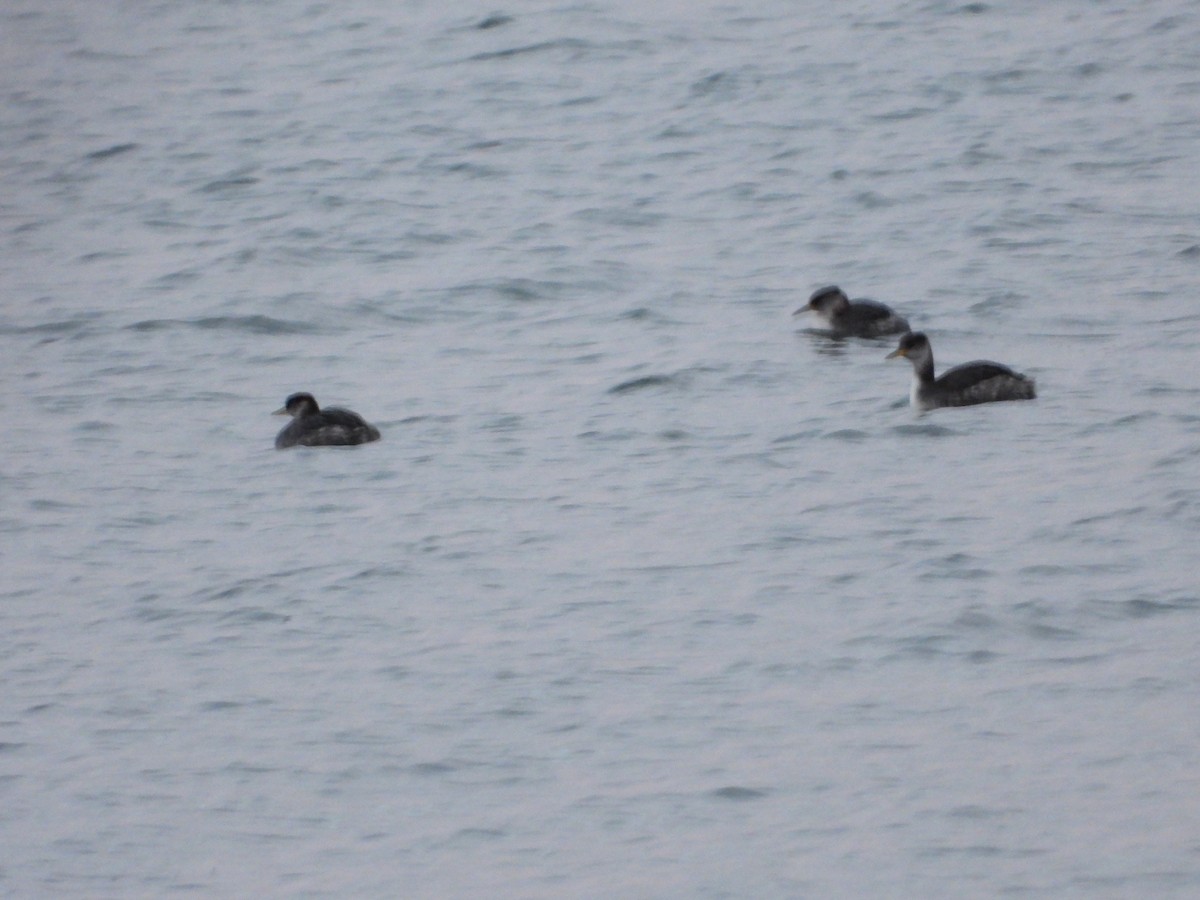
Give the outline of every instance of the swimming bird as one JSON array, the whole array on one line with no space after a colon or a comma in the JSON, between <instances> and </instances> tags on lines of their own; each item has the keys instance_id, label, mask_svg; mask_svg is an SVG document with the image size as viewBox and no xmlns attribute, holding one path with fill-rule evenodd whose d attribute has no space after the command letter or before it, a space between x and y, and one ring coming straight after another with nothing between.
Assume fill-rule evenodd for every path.
<instances>
[{"instance_id":1,"label":"swimming bird","mask_svg":"<svg viewBox=\"0 0 1200 900\"><path fill-rule=\"evenodd\" d=\"M275 448L282 449L297 446L332 446L355 445L374 441L380 439L380 432L354 412L336 407L321 409L311 394L303 392L290 395L281 409L273 414L293 416L292 421L281 430L275 439Z\"/></svg>"},{"instance_id":2,"label":"swimming bird","mask_svg":"<svg viewBox=\"0 0 1200 900\"><path fill-rule=\"evenodd\" d=\"M933 352L929 341L924 333L907 333L901 338L897 349L888 355L887 359L905 357L912 363L914 373L910 397L911 406L922 411L944 407L964 406L990 402L1032 399L1036 398L1035 381L1001 364L982 360L965 363L950 369L935 379Z\"/></svg>"},{"instance_id":3,"label":"swimming bird","mask_svg":"<svg viewBox=\"0 0 1200 900\"><path fill-rule=\"evenodd\" d=\"M842 289L834 285L820 288L812 294L807 304L796 311L794 315L810 311L814 312L828 325L834 337L858 337L871 338L893 334L901 334L909 331L909 323L889 307L879 302L863 299L851 301Z\"/></svg>"}]
</instances>

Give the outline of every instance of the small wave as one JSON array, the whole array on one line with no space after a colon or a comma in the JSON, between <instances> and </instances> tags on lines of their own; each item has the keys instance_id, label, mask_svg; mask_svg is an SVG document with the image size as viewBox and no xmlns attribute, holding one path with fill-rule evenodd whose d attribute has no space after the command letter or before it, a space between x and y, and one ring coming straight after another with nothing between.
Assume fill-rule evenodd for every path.
<instances>
[{"instance_id":1,"label":"small wave","mask_svg":"<svg viewBox=\"0 0 1200 900\"><path fill-rule=\"evenodd\" d=\"M760 799L768 795L766 791L740 786L727 786L712 791L710 795L717 799L739 801L744 801Z\"/></svg>"},{"instance_id":2,"label":"small wave","mask_svg":"<svg viewBox=\"0 0 1200 900\"><path fill-rule=\"evenodd\" d=\"M1197 598L1189 597L1176 600L1152 600L1144 598L1135 598L1122 602L1119 606L1122 613L1128 618L1139 619L1196 608L1198 604Z\"/></svg>"},{"instance_id":3,"label":"small wave","mask_svg":"<svg viewBox=\"0 0 1200 900\"><path fill-rule=\"evenodd\" d=\"M200 712L222 712L230 710L236 710L246 705L242 702L230 700L218 700L203 703L199 706Z\"/></svg>"},{"instance_id":4,"label":"small wave","mask_svg":"<svg viewBox=\"0 0 1200 900\"><path fill-rule=\"evenodd\" d=\"M557 299L563 296L572 285L557 281L522 278L503 278L489 281L476 281L468 282L451 287L448 291L452 296L470 296L480 292L488 292L506 300L521 302L530 302Z\"/></svg>"},{"instance_id":5,"label":"small wave","mask_svg":"<svg viewBox=\"0 0 1200 900\"><path fill-rule=\"evenodd\" d=\"M1117 416L1107 421L1090 424L1076 432L1080 437L1088 437L1098 434L1104 434L1122 431L1130 427L1157 418L1159 414L1151 410Z\"/></svg>"},{"instance_id":6,"label":"small wave","mask_svg":"<svg viewBox=\"0 0 1200 900\"><path fill-rule=\"evenodd\" d=\"M730 97L737 93L740 80L737 73L726 71L718 71L701 78L690 85L689 92L692 97L705 97L713 95L721 97Z\"/></svg>"},{"instance_id":7,"label":"small wave","mask_svg":"<svg viewBox=\"0 0 1200 900\"><path fill-rule=\"evenodd\" d=\"M309 323L283 320L263 315L252 315L248 316L216 316L193 319L160 319L144 320L127 326L128 330L141 331L154 331L178 329L221 330L242 331L253 334L270 335L305 334L319 333L322 329Z\"/></svg>"},{"instance_id":8,"label":"small wave","mask_svg":"<svg viewBox=\"0 0 1200 900\"><path fill-rule=\"evenodd\" d=\"M285 614L277 613L257 607L244 607L225 613L219 617L220 621L247 624L272 623L287 623L291 617Z\"/></svg>"},{"instance_id":9,"label":"small wave","mask_svg":"<svg viewBox=\"0 0 1200 900\"><path fill-rule=\"evenodd\" d=\"M206 184L199 189L201 193L218 193L245 188L258 183L260 179L250 176L245 176L215 180Z\"/></svg>"},{"instance_id":10,"label":"small wave","mask_svg":"<svg viewBox=\"0 0 1200 900\"><path fill-rule=\"evenodd\" d=\"M827 433L822 436L824 438L843 442L858 443L865 440L870 436L867 432L856 429L843 429Z\"/></svg>"},{"instance_id":11,"label":"small wave","mask_svg":"<svg viewBox=\"0 0 1200 900\"><path fill-rule=\"evenodd\" d=\"M467 827L455 832L454 839L498 839L506 837L508 833L505 829L478 827Z\"/></svg>"},{"instance_id":12,"label":"small wave","mask_svg":"<svg viewBox=\"0 0 1200 900\"><path fill-rule=\"evenodd\" d=\"M960 433L949 428L931 423L921 423L917 424L907 424L895 426L891 429L894 433L905 436L916 436L939 437L955 436Z\"/></svg>"},{"instance_id":13,"label":"small wave","mask_svg":"<svg viewBox=\"0 0 1200 900\"><path fill-rule=\"evenodd\" d=\"M458 770L460 766L448 762L440 761L438 762L429 762L417 763L411 766L410 770L413 774L427 776L434 776L448 774L452 773Z\"/></svg>"},{"instance_id":14,"label":"small wave","mask_svg":"<svg viewBox=\"0 0 1200 900\"><path fill-rule=\"evenodd\" d=\"M675 384L676 380L673 376L665 375L648 375L624 381L608 389L607 394L625 394L644 389L656 387L667 387Z\"/></svg>"},{"instance_id":15,"label":"small wave","mask_svg":"<svg viewBox=\"0 0 1200 900\"><path fill-rule=\"evenodd\" d=\"M570 217L581 222L630 228L641 228L657 226L667 218L663 214L617 205L585 208L572 213Z\"/></svg>"},{"instance_id":16,"label":"small wave","mask_svg":"<svg viewBox=\"0 0 1200 900\"><path fill-rule=\"evenodd\" d=\"M809 439L821 435L817 430L807 430L786 435L773 439L771 443L777 445L794 443Z\"/></svg>"},{"instance_id":17,"label":"small wave","mask_svg":"<svg viewBox=\"0 0 1200 900\"><path fill-rule=\"evenodd\" d=\"M588 42L576 39L562 39L545 41L494 51L490 51L473 55L466 61L475 62L502 60L552 50L562 49L576 51L581 51L591 48Z\"/></svg>"},{"instance_id":18,"label":"small wave","mask_svg":"<svg viewBox=\"0 0 1200 900\"><path fill-rule=\"evenodd\" d=\"M86 330L93 320L89 317L58 321L45 322L32 325L10 325L0 324L0 335L49 334L49 335L78 334Z\"/></svg>"},{"instance_id":19,"label":"small wave","mask_svg":"<svg viewBox=\"0 0 1200 900\"><path fill-rule=\"evenodd\" d=\"M922 580L940 580L944 579L959 580L977 580L990 577L993 573L988 569L979 564L979 559L969 554L956 552L939 558L929 560L932 571L925 572L920 576Z\"/></svg>"},{"instance_id":20,"label":"small wave","mask_svg":"<svg viewBox=\"0 0 1200 900\"><path fill-rule=\"evenodd\" d=\"M1030 623L1024 627L1025 633L1032 638L1045 641L1065 641L1074 640L1079 637L1078 632L1070 628L1039 623ZM1096 654L1088 654L1083 659L1087 661L1098 658ZM1073 662L1081 661L1080 658L1071 658Z\"/></svg>"},{"instance_id":21,"label":"small wave","mask_svg":"<svg viewBox=\"0 0 1200 900\"><path fill-rule=\"evenodd\" d=\"M36 511L54 512L59 511L69 511L81 508L78 504L69 503L61 501L46 499L35 499L29 502L29 509Z\"/></svg>"},{"instance_id":22,"label":"small wave","mask_svg":"<svg viewBox=\"0 0 1200 900\"><path fill-rule=\"evenodd\" d=\"M641 432L628 429L619 429L607 431L593 430L582 431L578 436L581 440L601 442L624 442L629 441L641 436Z\"/></svg>"},{"instance_id":23,"label":"small wave","mask_svg":"<svg viewBox=\"0 0 1200 900\"><path fill-rule=\"evenodd\" d=\"M136 143L123 143L89 153L84 157L86 160L97 161L108 159L134 150L140 146Z\"/></svg>"},{"instance_id":24,"label":"small wave","mask_svg":"<svg viewBox=\"0 0 1200 900\"><path fill-rule=\"evenodd\" d=\"M953 621L954 626L961 629L974 631L995 629L999 624L996 619L984 612L974 609L968 609L959 614Z\"/></svg>"},{"instance_id":25,"label":"small wave","mask_svg":"<svg viewBox=\"0 0 1200 900\"><path fill-rule=\"evenodd\" d=\"M479 22L474 27L478 30L490 30L513 22L513 17L500 13L494 13L489 15Z\"/></svg>"}]
</instances>

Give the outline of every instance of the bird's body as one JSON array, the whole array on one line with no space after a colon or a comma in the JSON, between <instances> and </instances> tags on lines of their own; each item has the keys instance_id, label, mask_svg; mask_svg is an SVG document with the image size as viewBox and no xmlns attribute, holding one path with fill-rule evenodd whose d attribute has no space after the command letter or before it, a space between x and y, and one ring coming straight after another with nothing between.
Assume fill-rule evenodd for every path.
<instances>
[{"instance_id":1,"label":"bird's body","mask_svg":"<svg viewBox=\"0 0 1200 900\"><path fill-rule=\"evenodd\" d=\"M349 410L335 407L320 408L312 395L307 393L296 393L288 397L283 407L274 414L291 415L293 420L278 433L275 443L276 449L284 449L295 446L338 446L355 445L374 441L380 439L380 432L357 414Z\"/></svg>"},{"instance_id":2,"label":"bird's body","mask_svg":"<svg viewBox=\"0 0 1200 900\"><path fill-rule=\"evenodd\" d=\"M814 292L807 304L796 311L796 315L810 311L815 312L827 325L832 336L841 338L848 337L874 338L908 332L909 323L884 304L872 300L862 299L851 301L841 288L829 285Z\"/></svg>"},{"instance_id":3,"label":"bird's body","mask_svg":"<svg viewBox=\"0 0 1200 900\"><path fill-rule=\"evenodd\" d=\"M911 406L922 411L945 407L965 406L991 402L1031 399L1036 397L1035 381L1002 364L984 360L974 361L950 368L939 377L935 377L932 347L924 333L911 333L903 336L897 349L888 355L888 359L902 356L909 359L913 367L913 379L910 395Z\"/></svg>"}]
</instances>

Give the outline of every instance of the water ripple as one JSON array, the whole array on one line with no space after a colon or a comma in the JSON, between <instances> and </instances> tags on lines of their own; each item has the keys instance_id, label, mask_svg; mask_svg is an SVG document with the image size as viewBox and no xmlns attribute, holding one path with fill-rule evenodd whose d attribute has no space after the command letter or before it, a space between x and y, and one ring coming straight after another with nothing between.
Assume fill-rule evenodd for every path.
<instances>
[{"instance_id":1,"label":"water ripple","mask_svg":"<svg viewBox=\"0 0 1200 900\"><path fill-rule=\"evenodd\" d=\"M258 335L316 334L329 330L307 322L283 320L264 315L243 315L241 316L210 316L191 319L153 319L136 322L126 326L130 330L147 332L186 329L237 331Z\"/></svg>"}]
</instances>

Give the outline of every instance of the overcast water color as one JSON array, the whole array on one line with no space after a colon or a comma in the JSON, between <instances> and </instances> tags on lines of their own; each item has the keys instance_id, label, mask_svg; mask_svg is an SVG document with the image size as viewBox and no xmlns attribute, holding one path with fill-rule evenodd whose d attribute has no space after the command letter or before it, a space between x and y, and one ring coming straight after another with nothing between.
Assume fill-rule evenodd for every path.
<instances>
[{"instance_id":1,"label":"overcast water color","mask_svg":"<svg viewBox=\"0 0 1200 900\"><path fill-rule=\"evenodd\" d=\"M797 898L856 897L1194 897L1200 894L1200 336L1200 7L1183 1L577 3L11 2L0 10L0 776L0 894L15 897ZM895 340L830 341L790 314L824 283L888 303L931 337L939 367L989 357L1038 379L1038 400L913 414L907 362L885 359ZM384 437L362 447L274 451L275 409L296 390L361 413Z\"/></svg>"}]
</instances>

